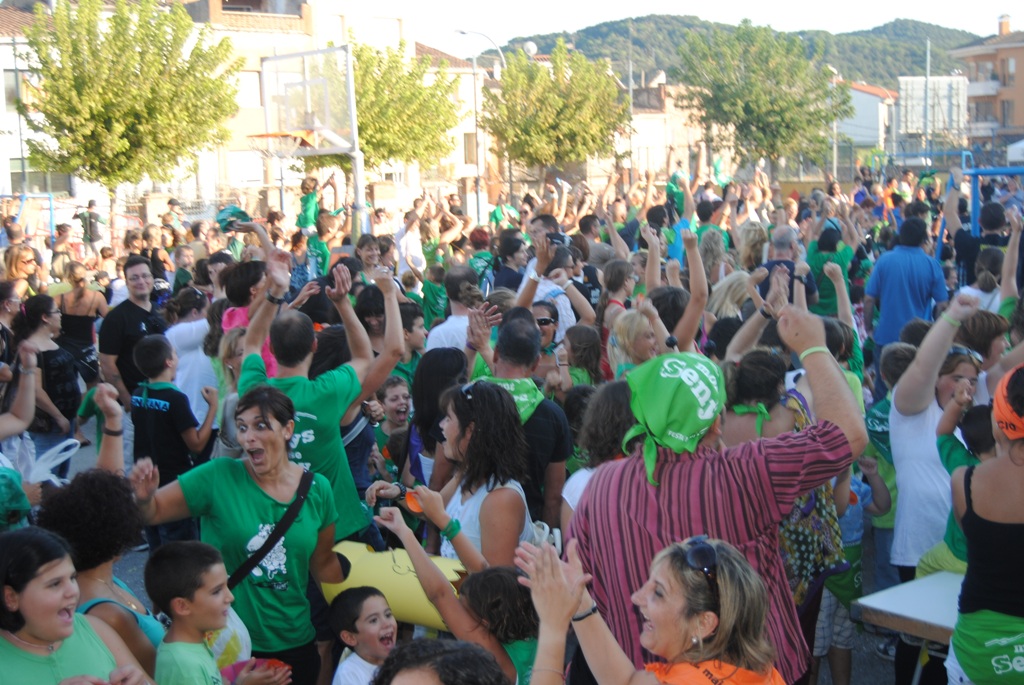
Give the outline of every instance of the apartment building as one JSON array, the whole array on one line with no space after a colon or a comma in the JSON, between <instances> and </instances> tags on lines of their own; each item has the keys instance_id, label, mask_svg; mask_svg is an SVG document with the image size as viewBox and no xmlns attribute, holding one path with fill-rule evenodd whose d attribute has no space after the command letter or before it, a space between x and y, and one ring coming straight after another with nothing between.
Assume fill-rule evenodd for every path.
<instances>
[{"instance_id":1,"label":"apartment building","mask_svg":"<svg viewBox=\"0 0 1024 685\"><path fill-rule=\"evenodd\" d=\"M1024 137L1024 80L1017 77L1018 66L1024 67L1024 31L1011 31L1009 15L1001 15L997 34L950 51L950 55L967 63L969 134L971 145L979 145L986 149L999 150Z\"/></svg>"}]
</instances>

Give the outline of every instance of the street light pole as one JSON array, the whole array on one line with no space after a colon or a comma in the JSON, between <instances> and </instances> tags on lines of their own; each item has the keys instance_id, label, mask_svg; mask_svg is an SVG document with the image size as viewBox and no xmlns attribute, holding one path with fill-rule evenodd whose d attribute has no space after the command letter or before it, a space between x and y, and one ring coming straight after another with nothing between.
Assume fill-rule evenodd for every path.
<instances>
[{"instance_id":1,"label":"street light pole","mask_svg":"<svg viewBox=\"0 0 1024 685\"><path fill-rule=\"evenodd\" d=\"M456 32L461 35L476 35L481 37L488 41L494 48L497 51L503 71L507 69L507 63L503 52L499 46L492 38L485 34L477 31L457 30ZM508 201L511 205L513 188L512 169L511 159L506 149L506 157L508 176ZM474 72L474 100L477 96L476 85L476 77ZM480 181L479 174L477 178L478 198ZM479 153L479 143L477 141L477 153ZM479 169L479 154L477 168Z\"/></svg>"},{"instance_id":2,"label":"street light pole","mask_svg":"<svg viewBox=\"0 0 1024 685\"><path fill-rule=\"evenodd\" d=\"M476 174L475 181L476 207L476 218L478 226L481 222L481 180L480 161L479 127L478 104L478 93L479 87L477 79L477 57L475 54L472 58L473 90L474 126L474 157Z\"/></svg>"}]
</instances>

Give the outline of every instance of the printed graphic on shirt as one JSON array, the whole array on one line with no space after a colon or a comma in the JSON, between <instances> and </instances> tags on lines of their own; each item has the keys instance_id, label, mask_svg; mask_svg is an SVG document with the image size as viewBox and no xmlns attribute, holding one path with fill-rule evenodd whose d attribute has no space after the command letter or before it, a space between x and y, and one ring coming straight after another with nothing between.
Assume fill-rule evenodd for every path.
<instances>
[{"instance_id":1,"label":"printed graphic on shirt","mask_svg":"<svg viewBox=\"0 0 1024 685\"><path fill-rule=\"evenodd\" d=\"M280 575L283 579L287 574L287 558L283 537L259 563L251 572L253 576L271 582L275 589L282 590L287 588L288 584L286 579L282 581L274 581ZM258 533L246 544L246 549L249 554L253 554L261 548L273 531L275 524L259 524Z\"/></svg>"},{"instance_id":2,"label":"printed graphic on shirt","mask_svg":"<svg viewBox=\"0 0 1024 685\"><path fill-rule=\"evenodd\" d=\"M315 430L312 428L303 428L303 421L305 420L315 425L317 421L317 416L306 412L296 411L295 416L296 426L292 437L289 444L289 459L305 468L310 468L311 463L303 458L300 446L313 443L315 439Z\"/></svg>"},{"instance_id":3,"label":"printed graphic on shirt","mask_svg":"<svg viewBox=\"0 0 1024 685\"><path fill-rule=\"evenodd\" d=\"M985 647L993 651L999 651L999 648L1005 648L1007 652L1012 647L1013 652L992 656L991 661L995 675L1001 675L1012 672L1024 673L1024 633L1014 636L997 638L985 642Z\"/></svg>"}]
</instances>

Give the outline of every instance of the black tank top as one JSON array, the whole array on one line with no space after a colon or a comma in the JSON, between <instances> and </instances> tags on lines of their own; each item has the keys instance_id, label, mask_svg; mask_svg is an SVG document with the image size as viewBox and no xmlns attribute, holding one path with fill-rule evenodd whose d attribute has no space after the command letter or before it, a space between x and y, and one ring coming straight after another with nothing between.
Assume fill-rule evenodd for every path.
<instances>
[{"instance_id":1,"label":"black tank top","mask_svg":"<svg viewBox=\"0 0 1024 685\"><path fill-rule=\"evenodd\" d=\"M89 345L94 343L94 326L97 316L81 315L70 314L65 312L65 297L61 294L60 304L62 332L62 336L76 341L84 345Z\"/></svg>"},{"instance_id":2,"label":"black tank top","mask_svg":"<svg viewBox=\"0 0 1024 685\"><path fill-rule=\"evenodd\" d=\"M964 479L966 509L961 525L967 540L967 569L959 600L959 611L966 614L982 610L988 610L1017 617L1024 618L1024 594L1020 590L1021 578L1024 571L1024 523L1003 523L990 521L979 516L973 509L971 486L975 465L967 468Z\"/></svg>"},{"instance_id":3,"label":"black tank top","mask_svg":"<svg viewBox=\"0 0 1024 685\"><path fill-rule=\"evenodd\" d=\"M139 253L150 261L152 275L155 280L167 280L165 267L163 262L159 257L159 248L152 249L147 247Z\"/></svg>"}]
</instances>

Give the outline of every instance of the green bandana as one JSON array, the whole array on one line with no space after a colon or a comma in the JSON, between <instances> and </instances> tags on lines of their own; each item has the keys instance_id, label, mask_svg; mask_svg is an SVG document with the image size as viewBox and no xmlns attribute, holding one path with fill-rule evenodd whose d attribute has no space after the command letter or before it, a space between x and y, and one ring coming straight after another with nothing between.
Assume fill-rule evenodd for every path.
<instances>
[{"instance_id":1,"label":"green bandana","mask_svg":"<svg viewBox=\"0 0 1024 685\"><path fill-rule=\"evenodd\" d=\"M247 222L251 221L251 217L239 207L235 205L229 205L216 214L215 220L221 231L226 232L233 230L233 224L237 221Z\"/></svg>"},{"instance_id":2,"label":"green bandana","mask_svg":"<svg viewBox=\"0 0 1024 685\"><path fill-rule=\"evenodd\" d=\"M544 399L543 393L532 379L528 378L518 379L488 378L487 380L507 390L512 396L520 415L521 423L525 424L531 417L535 410Z\"/></svg>"},{"instance_id":3,"label":"green bandana","mask_svg":"<svg viewBox=\"0 0 1024 685\"><path fill-rule=\"evenodd\" d=\"M664 446L676 452L693 452L725 406L725 393L721 370L718 366L702 355L693 353L678 353L661 355L633 369L626 378L631 391L631 408L639 424L628 431L623 440L623 448L636 437L644 436L643 454L648 481L653 485L658 485L654 475L658 446Z\"/></svg>"},{"instance_id":4,"label":"green bandana","mask_svg":"<svg viewBox=\"0 0 1024 685\"><path fill-rule=\"evenodd\" d=\"M759 437L763 435L763 425L765 421L771 421L770 413L763 403L759 402L754 406L739 404L733 406L732 411L738 416L752 414L756 414L756 432Z\"/></svg>"}]
</instances>

